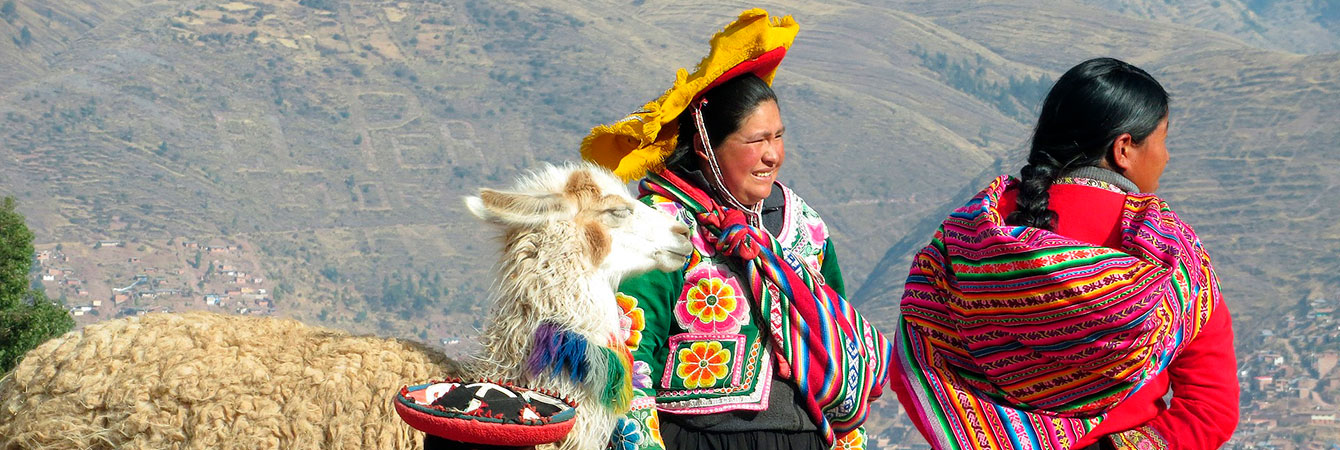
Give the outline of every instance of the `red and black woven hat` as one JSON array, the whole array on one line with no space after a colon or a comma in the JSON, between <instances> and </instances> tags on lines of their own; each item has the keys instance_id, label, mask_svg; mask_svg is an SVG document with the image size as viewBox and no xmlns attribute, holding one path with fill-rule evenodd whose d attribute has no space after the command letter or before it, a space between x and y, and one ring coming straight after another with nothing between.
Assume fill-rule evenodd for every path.
<instances>
[{"instance_id":1,"label":"red and black woven hat","mask_svg":"<svg viewBox=\"0 0 1340 450\"><path fill-rule=\"evenodd\" d=\"M397 412L403 420L415 429L446 440L483 445L525 447L555 442L567 435L573 426L576 404L551 392L514 386L509 384L484 381L464 381L460 379L449 379L419 385L402 387L393 400Z\"/></svg>"}]
</instances>

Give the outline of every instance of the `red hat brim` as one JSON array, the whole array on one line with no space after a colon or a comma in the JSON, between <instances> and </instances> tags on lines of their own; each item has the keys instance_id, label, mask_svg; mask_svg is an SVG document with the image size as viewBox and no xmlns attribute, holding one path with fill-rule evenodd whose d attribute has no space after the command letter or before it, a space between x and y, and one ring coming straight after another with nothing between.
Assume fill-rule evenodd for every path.
<instances>
[{"instance_id":1,"label":"red hat brim","mask_svg":"<svg viewBox=\"0 0 1340 450\"><path fill-rule=\"evenodd\" d=\"M393 400L397 414L413 428L431 435L454 441L497 446L527 447L556 442L570 432L575 422L575 405L565 400L571 407L551 417L547 423L515 423L496 418L470 415L419 404L409 395L410 391L426 388L429 384L403 387Z\"/></svg>"},{"instance_id":2,"label":"red hat brim","mask_svg":"<svg viewBox=\"0 0 1340 450\"><path fill-rule=\"evenodd\" d=\"M752 73L762 79L770 81L770 77L776 70L787 53L787 47L777 47L752 59L744 61L727 71L706 86L697 96L699 98L716 87L730 80L747 73Z\"/></svg>"}]
</instances>

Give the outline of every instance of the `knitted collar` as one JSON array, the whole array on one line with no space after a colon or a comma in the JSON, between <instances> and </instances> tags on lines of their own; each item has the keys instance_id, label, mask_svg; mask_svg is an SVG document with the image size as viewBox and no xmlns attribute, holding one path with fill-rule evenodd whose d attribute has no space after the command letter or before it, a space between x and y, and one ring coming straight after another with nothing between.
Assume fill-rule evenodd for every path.
<instances>
[{"instance_id":1,"label":"knitted collar","mask_svg":"<svg viewBox=\"0 0 1340 450\"><path fill-rule=\"evenodd\" d=\"M1085 166L1071 171L1056 180L1056 184L1082 184L1102 188L1121 193L1140 193L1138 186L1129 179L1114 171L1096 166ZM1087 183L1083 180L1095 181L1102 184Z\"/></svg>"}]
</instances>

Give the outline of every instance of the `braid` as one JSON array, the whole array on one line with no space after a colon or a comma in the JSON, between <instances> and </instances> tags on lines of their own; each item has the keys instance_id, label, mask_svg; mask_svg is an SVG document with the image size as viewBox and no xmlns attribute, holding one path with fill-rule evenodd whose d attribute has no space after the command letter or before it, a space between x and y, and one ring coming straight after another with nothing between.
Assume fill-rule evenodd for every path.
<instances>
[{"instance_id":1,"label":"braid","mask_svg":"<svg viewBox=\"0 0 1340 450\"><path fill-rule=\"evenodd\" d=\"M1060 168L1048 162L1032 162L1022 168L1020 189L1016 201L1016 210L1009 215L1005 221L1009 224L1018 225L1051 230L1056 219L1056 213L1048 208L1049 196L1049 189L1060 173Z\"/></svg>"},{"instance_id":2,"label":"braid","mask_svg":"<svg viewBox=\"0 0 1340 450\"><path fill-rule=\"evenodd\" d=\"M1147 72L1124 62L1110 58L1094 58L1078 64L1060 77L1049 91L1041 106L1037 124L1032 137L1026 166L1022 168L1015 211L1006 218L1006 224L1053 230L1058 216L1048 208L1050 188L1057 178L1078 167L1107 165L1107 169L1113 169L1112 153L1114 142L1124 134L1129 134L1133 142L1140 142L1155 131L1168 116L1168 94Z\"/></svg>"}]
</instances>

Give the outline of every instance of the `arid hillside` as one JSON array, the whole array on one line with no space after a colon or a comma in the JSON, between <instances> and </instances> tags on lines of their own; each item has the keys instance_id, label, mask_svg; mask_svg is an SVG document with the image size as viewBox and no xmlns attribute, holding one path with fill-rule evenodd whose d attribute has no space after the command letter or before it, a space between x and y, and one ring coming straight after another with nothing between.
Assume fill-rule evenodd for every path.
<instances>
[{"instance_id":1,"label":"arid hillside","mask_svg":"<svg viewBox=\"0 0 1340 450\"><path fill-rule=\"evenodd\" d=\"M775 82L788 130L788 160L781 176L829 220L853 298L878 325L892 326L910 255L927 241L941 218L994 175L1018 171L1037 104L1057 75L1079 61L1096 56L1117 56L1150 70L1173 94L1171 161L1160 191L1200 233L1216 262L1234 318L1244 367L1261 352L1289 355L1315 389L1278 395L1336 405L1340 384L1331 365L1316 365L1304 346L1262 336L1316 317L1340 297L1339 169L1329 159L1340 134L1340 11L1326 0L1104 1L782 1L752 2L488 0L189 0L178 2L63 0L0 0L0 194L16 196L40 248L75 260L43 263L46 291L82 309L81 324L143 310L211 309L289 316L311 323L441 344L471 337L488 294L497 244L463 208L460 198L481 186L500 187L537 164L577 159L578 144L592 126L620 119L669 87L677 67L691 67L706 53L708 37L749 6L795 16L802 29ZM913 442L889 401L879 412L889 443ZM112 302L121 288L142 274L146 284L176 292ZM116 251L91 251L101 240L125 243ZM79 279L72 284L49 270L73 269ZM224 265L248 274L230 281L219 272ZM239 253L207 253L212 241Z\"/></svg>"}]
</instances>

